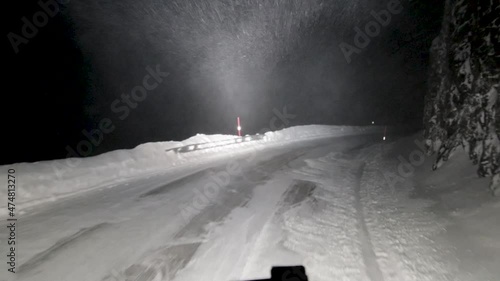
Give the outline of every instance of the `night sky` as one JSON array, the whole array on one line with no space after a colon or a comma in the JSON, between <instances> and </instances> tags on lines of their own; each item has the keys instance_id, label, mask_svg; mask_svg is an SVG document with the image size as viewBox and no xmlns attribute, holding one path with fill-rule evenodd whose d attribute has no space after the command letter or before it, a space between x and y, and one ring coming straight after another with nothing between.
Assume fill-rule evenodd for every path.
<instances>
[{"instance_id":1,"label":"night sky","mask_svg":"<svg viewBox=\"0 0 500 281\"><path fill-rule=\"evenodd\" d=\"M244 133L253 134L270 127L270 121L285 110L290 117L284 125L321 124L369 125L373 119L378 124L398 125L417 129L421 126L429 63L429 48L440 27L443 4L439 1L402 1L397 13L388 12L391 18L377 25L380 30L371 29L374 35L366 46L357 49L355 42L357 30L365 30L381 11L388 11L395 0L273 0L265 1L243 0L172 0L120 1L100 0L52 2L42 0L42 4L50 2L53 15L48 15L37 1L9 1L5 9L7 16L4 26L5 81L9 87L3 89L3 145L2 164L63 158L68 156L68 147L76 150L79 143L97 130L102 134L89 150L79 156L94 155L117 149L132 148L144 142L182 140L198 133L213 134L235 134L236 117L241 115ZM22 30L28 21L32 25L36 13L39 27L26 38ZM351 46L353 52L347 59L340 46Z\"/></svg>"}]
</instances>

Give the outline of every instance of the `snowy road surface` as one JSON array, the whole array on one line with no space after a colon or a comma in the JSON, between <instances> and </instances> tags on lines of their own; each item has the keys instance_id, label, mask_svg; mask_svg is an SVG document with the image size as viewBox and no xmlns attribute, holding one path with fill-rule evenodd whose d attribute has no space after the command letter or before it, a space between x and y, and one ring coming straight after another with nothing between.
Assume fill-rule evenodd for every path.
<instances>
[{"instance_id":1,"label":"snowy road surface","mask_svg":"<svg viewBox=\"0 0 500 281\"><path fill-rule=\"evenodd\" d=\"M272 265L304 265L311 280L474 280L474 275L462 272L451 242L436 242L445 229L445 222L429 210L430 200L411 197L404 186L396 190L387 187L379 170L386 169L379 158L385 146L375 145L379 136L367 134L305 141L205 163L82 193L29 211L18 220L18 265L16 275L7 275L8 279L41 281L66 280L76 281L103 280L238 280L268 278ZM486 269L481 280L495 280L495 275ZM3 241L8 233L3 227L0 233Z\"/></svg>"}]
</instances>

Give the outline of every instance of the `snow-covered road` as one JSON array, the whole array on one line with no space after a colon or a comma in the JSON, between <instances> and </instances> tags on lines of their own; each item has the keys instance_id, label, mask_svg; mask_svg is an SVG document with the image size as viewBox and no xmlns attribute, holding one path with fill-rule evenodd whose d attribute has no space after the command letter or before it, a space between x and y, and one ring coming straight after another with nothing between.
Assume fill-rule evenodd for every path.
<instances>
[{"instance_id":1,"label":"snow-covered road","mask_svg":"<svg viewBox=\"0 0 500 281\"><path fill-rule=\"evenodd\" d=\"M445 243L436 244L433 239L444 230L443 222L428 210L429 200L410 199L409 188L397 190L387 188L379 169L386 169L380 159L382 146L376 144L380 136L366 133L362 135L309 140L202 163L97 189L33 209L18 219L18 265L15 280L51 281L56 280L86 281L159 280L242 280L269 278L270 267L278 265L305 265L310 280L456 280L460 272L457 262L450 259L452 246ZM7 237L6 228L1 228L1 238Z\"/></svg>"}]
</instances>

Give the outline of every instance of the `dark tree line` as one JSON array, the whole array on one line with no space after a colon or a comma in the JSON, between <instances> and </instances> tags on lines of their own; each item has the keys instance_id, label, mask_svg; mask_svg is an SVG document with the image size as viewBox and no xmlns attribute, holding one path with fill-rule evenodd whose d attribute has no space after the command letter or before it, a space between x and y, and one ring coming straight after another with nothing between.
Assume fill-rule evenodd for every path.
<instances>
[{"instance_id":1,"label":"dark tree line","mask_svg":"<svg viewBox=\"0 0 500 281\"><path fill-rule=\"evenodd\" d=\"M462 146L468 151L470 159L478 166L478 175L482 177L491 177L490 187L494 194L500 195L500 142L499 138L500 128L500 100L498 96L500 80L500 2L496 0L447 0L446 4L441 33L434 41L431 50L431 59L430 88L426 101L424 117L425 135L430 153L437 153L437 159L433 168L437 169L446 161L457 147Z\"/></svg>"}]
</instances>

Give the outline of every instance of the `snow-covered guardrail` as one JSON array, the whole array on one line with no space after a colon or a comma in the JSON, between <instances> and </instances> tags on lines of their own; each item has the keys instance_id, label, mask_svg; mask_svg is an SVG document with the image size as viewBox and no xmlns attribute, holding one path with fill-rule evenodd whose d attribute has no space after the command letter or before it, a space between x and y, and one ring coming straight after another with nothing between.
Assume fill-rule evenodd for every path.
<instances>
[{"instance_id":1,"label":"snow-covered guardrail","mask_svg":"<svg viewBox=\"0 0 500 281\"><path fill-rule=\"evenodd\" d=\"M196 144L192 144L168 149L165 150L166 152L171 151L178 153L183 153L195 151L212 148L225 146L239 143L259 140L263 139L264 135L248 135L250 136L239 137L220 141L200 143Z\"/></svg>"}]
</instances>

